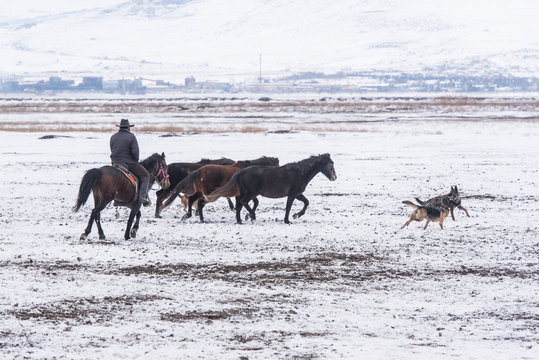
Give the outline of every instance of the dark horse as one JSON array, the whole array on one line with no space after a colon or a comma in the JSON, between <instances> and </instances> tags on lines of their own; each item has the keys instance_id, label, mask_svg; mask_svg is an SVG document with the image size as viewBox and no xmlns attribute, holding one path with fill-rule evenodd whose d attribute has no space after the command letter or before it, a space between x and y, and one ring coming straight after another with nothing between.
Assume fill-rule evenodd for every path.
<instances>
[{"instance_id":1,"label":"dark horse","mask_svg":"<svg viewBox=\"0 0 539 360\"><path fill-rule=\"evenodd\" d=\"M321 171L329 180L333 181L337 178L334 167L334 164L328 153L323 155L313 156L298 162L286 164L280 167L267 167L255 166L241 170L234 175L226 185L216 190L205 198L207 202L211 202L222 196L229 196L230 194L239 193L236 197L236 217L237 223L241 223L240 215L242 207L251 200L255 201L255 209L258 202L255 197L259 195L270 198L276 198L287 197L286 209L284 223L290 224L289 215L293 201L297 199L304 203L303 209L299 212L293 215L294 219L301 217L305 212L309 202L303 194L308 183ZM251 219L254 220L255 216L254 210L250 210L246 207L249 212Z\"/></svg>"},{"instance_id":2,"label":"dark horse","mask_svg":"<svg viewBox=\"0 0 539 360\"><path fill-rule=\"evenodd\" d=\"M278 158L268 157L265 156L255 160L249 160L239 161L231 165L206 165L192 172L174 188L173 192L163 204L162 209L170 205L181 192L189 197L188 211L182 219L188 218L192 216L192 207L194 202L198 200L197 209L201 222L204 222L203 212L203 208L206 203L204 197L212 192L219 187L225 185L234 174L242 169L255 165L264 166L278 166L279 162ZM250 209L247 204L246 208Z\"/></svg>"},{"instance_id":3,"label":"dark horse","mask_svg":"<svg viewBox=\"0 0 539 360\"><path fill-rule=\"evenodd\" d=\"M156 192L157 198L156 202L155 215L156 218L160 218L161 207L163 202L170 194L177 184L181 182L190 173L205 165L211 164L224 165L230 165L235 163L235 161L227 158L222 158L214 160L206 159L202 159L196 163L184 163L186 162L172 163L168 164L168 171L170 183L169 187L165 189L161 189ZM233 210L233 204L229 199L229 205Z\"/></svg>"},{"instance_id":4,"label":"dark horse","mask_svg":"<svg viewBox=\"0 0 539 360\"><path fill-rule=\"evenodd\" d=\"M91 192L93 192L95 206L91 213L88 224L84 232L81 236L81 240L86 239L91 230L94 220L98 229L100 239L106 239L100 221L100 212L114 199L120 206L124 206L131 209L124 237L127 241L130 237L135 237L139 226L139 222L141 215L141 204L136 193L135 187L129 179L117 168L110 166L104 166L100 168L94 168L87 171L83 177L81 182L76 204L73 209L76 212L85 204ZM169 177L167 171L167 166L164 153L160 154L155 153L148 158L139 163L150 173L152 179L149 186L150 188L156 179L162 188L169 188ZM132 223L136 215L136 222L131 230Z\"/></svg>"}]
</instances>

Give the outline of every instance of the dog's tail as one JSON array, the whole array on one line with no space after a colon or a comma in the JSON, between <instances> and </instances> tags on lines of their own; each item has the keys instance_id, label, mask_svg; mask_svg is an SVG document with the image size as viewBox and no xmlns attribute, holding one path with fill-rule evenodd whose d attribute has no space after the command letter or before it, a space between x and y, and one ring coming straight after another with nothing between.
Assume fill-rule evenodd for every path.
<instances>
[{"instance_id":1,"label":"dog's tail","mask_svg":"<svg viewBox=\"0 0 539 360\"><path fill-rule=\"evenodd\" d=\"M415 198L417 202L421 205L425 205L425 202L424 202L418 198L417 197Z\"/></svg>"},{"instance_id":2,"label":"dog's tail","mask_svg":"<svg viewBox=\"0 0 539 360\"><path fill-rule=\"evenodd\" d=\"M417 208L415 209L422 207L420 206L415 204L410 201L402 201L402 203L412 207Z\"/></svg>"}]
</instances>

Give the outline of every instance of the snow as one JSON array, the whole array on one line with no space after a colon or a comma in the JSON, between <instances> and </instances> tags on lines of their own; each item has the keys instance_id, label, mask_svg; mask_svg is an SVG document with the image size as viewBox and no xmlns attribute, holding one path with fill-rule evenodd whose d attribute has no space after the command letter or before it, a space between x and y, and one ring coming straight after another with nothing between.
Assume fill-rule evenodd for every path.
<instances>
[{"instance_id":1,"label":"snow","mask_svg":"<svg viewBox=\"0 0 539 360\"><path fill-rule=\"evenodd\" d=\"M483 117L465 121L446 120L447 114L423 114L407 119L386 111L375 122L362 123L360 132L352 124L340 131L302 131L287 133L204 132L164 138L160 133L137 132L137 127L168 117L160 114L131 114L143 156L165 151L168 163L226 156L238 160L268 155L279 157L282 164L329 151L334 161L338 179L332 183L321 174L314 178L304 194L311 202L306 214L289 225L283 223L285 199L261 199L256 222L237 226L225 200L206 205L204 225L196 217L180 222L183 212L176 202L163 213L163 219L153 219L153 208L144 208L138 237L128 241L122 240L128 210L108 208L101 214L107 241L98 241L95 226L87 241L78 240L91 212L91 200L77 213L71 212L84 171L109 163L108 140L121 114L6 114L2 122L15 118L22 123L42 119L108 123L111 132L0 132L0 160L2 164L0 222L0 358L50 358L93 359L103 358L188 359L374 358L427 359L465 358L470 359L528 359L537 357L538 295L537 158L539 154L538 124L514 110L510 121L491 120L488 108ZM448 218L443 230L433 223L424 231L418 222L400 230L412 210L400 202L447 193L452 185L458 185L471 218L455 209L456 222ZM280 127L293 127L310 118L332 124L354 120L354 115L308 114L297 111ZM218 114L208 125L218 127L226 114ZM69 137L38 139L51 133Z\"/></svg>"}]
</instances>

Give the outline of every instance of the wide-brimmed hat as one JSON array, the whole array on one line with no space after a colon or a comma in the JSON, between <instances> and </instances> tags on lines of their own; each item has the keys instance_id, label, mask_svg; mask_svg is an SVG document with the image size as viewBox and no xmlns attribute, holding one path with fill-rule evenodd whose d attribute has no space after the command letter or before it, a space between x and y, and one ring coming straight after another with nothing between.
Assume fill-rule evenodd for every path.
<instances>
[{"instance_id":1,"label":"wide-brimmed hat","mask_svg":"<svg viewBox=\"0 0 539 360\"><path fill-rule=\"evenodd\" d=\"M128 119L121 119L120 125L115 125L118 127L123 128L127 128L135 126L135 125L130 124Z\"/></svg>"}]
</instances>

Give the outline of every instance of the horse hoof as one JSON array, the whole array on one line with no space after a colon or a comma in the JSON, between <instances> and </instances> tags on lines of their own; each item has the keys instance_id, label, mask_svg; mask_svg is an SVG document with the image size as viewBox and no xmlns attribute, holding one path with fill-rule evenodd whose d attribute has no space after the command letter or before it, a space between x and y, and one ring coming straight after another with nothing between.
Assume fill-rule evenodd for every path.
<instances>
[{"instance_id":1,"label":"horse hoof","mask_svg":"<svg viewBox=\"0 0 539 360\"><path fill-rule=\"evenodd\" d=\"M159 214L155 214L155 218L161 218L163 217Z\"/></svg>"},{"instance_id":2,"label":"horse hoof","mask_svg":"<svg viewBox=\"0 0 539 360\"><path fill-rule=\"evenodd\" d=\"M191 215L187 214L184 215L184 217L183 215L181 219L182 221L187 219L191 217Z\"/></svg>"},{"instance_id":3,"label":"horse hoof","mask_svg":"<svg viewBox=\"0 0 539 360\"><path fill-rule=\"evenodd\" d=\"M83 233L82 235L81 233L80 240L86 240L87 239L87 235Z\"/></svg>"},{"instance_id":4,"label":"horse hoof","mask_svg":"<svg viewBox=\"0 0 539 360\"><path fill-rule=\"evenodd\" d=\"M131 234L130 234L132 238L136 238L136 233L137 235L136 231L131 231Z\"/></svg>"}]
</instances>

